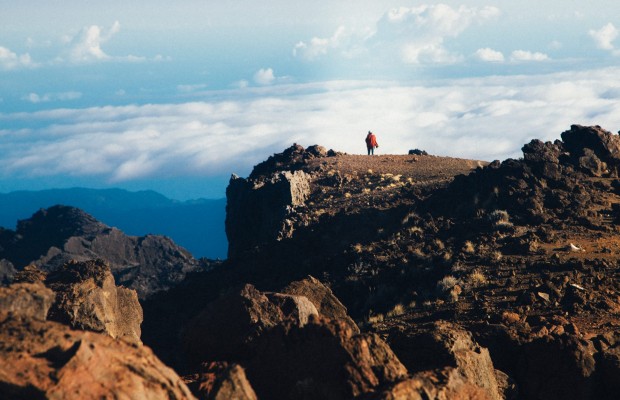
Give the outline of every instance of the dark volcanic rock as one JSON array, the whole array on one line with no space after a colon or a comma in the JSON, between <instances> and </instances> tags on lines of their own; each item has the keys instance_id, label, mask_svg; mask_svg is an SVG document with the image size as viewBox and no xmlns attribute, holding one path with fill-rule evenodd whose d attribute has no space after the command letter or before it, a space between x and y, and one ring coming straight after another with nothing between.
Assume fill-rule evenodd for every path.
<instances>
[{"instance_id":1,"label":"dark volcanic rock","mask_svg":"<svg viewBox=\"0 0 620 400\"><path fill-rule=\"evenodd\" d=\"M189 388L197 396L199 400L257 400L256 394L247 379L244 368L237 364L231 364L224 362L212 362L204 364L201 372L185 378Z\"/></svg>"},{"instance_id":2,"label":"dark volcanic rock","mask_svg":"<svg viewBox=\"0 0 620 400\"><path fill-rule=\"evenodd\" d=\"M586 149L590 149L602 161L614 166L620 165L620 137L610 132L603 129L599 126L590 126L572 125L570 130L563 132L561 135L565 148L570 152L573 157L578 158L586 155Z\"/></svg>"},{"instance_id":3,"label":"dark volcanic rock","mask_svg":"<svg viewBox=\"0 0 620 400\"><path fill-rule=\"evenodd\" d=\"M11 318L0 322L0 399L98 399L107 398L130 399L193 399L192 394L176 373L167 367L145 346L135 346L97 333L72 330L68 327L54 322L43 322L30 319Z\"/></svg>"},{"instance_id":4,"label":"dark volcanic rock","mask_svg":"<svg viewBox=\"0 0 620 400\"><path fill-rule=\"evenodd\" d=\"M66 324L76 329L88 330L105 333L114 338L119 338L140 343L140 328L143 318L142 309L138 301L137 295L134 290L116 286L108 265L101 260L84 262L70 262L47 276L46 283L56 294L56 299L50 313L49 318Z\"/></svg>"},{"instance_id":5,"label":"dark volcanic rock","mask_svg":"<svg viewBox=\"0 0 620 400\"><path fill-rule=\"evenodd\" d=\"M389 333L388 342L392 348L410 372L432 370L450 367L454 368L463 376L465 381L469 384L483 389L489 399L499 400L504 397L500 395L496 376L496 372L488 350L475 343L471 334L458 325L445 321L438 322L417 326L413 326L408 330L395 330Z\"/></svg>"},{"instance_id":6,"label":"dark volcanic rock","mask_svg":"<svg viewBox=\"0 0 620 400\"><path fill-rule=\"evenodd\" d=\"M169 238L151 235L140 237L127 236L118 229L109 227L99 222L89 215L76 208L63 206L56 206L39 211L30 219L18 222L15 238L10 243L2 245L3 249L0 253L0 259L5 258L19 270L29 264L34 264L44 270L52 271L72 260L85 261L93 259L103 259L109 262L118 283L136 290L141 298L145 298L155 292L168 289L182 281L188 272L200 270L199 263L184 249L176 245Z\"/></svg>"},{"instance_id":7,"label":"dark volcanic rock","mask_svg":"<svg viewBox=\"0 0 620 400\"><path fill-rule=\"evenodd\" d=\"M314 277L310 276L307 278L299 281L295 281L286 286L282 291L284 293L301 296L305 297L312 302L318 311L319 315L331 319L340 320L349 326L355 334L359 333L359 329L355 323L347 313L347 309L338 299L329 288Z\"/></svg>"},{"instance_id":8,"label":"dark volcanic rock","mask_svg":"<svg viewBox=\"0 0 620 400\"><path fill-rule=\"evenodd\" d=\"M294 212L294 207L302 206L310 192L309 179L308 175L302 171L273 173L269 178L259 179L244 179L236 176L232 177L226 191L227 203L226 231L229 242L228 258L234 258L253 248L262 244L283 239L291 236L293 228L287 217Z\"/></svg>"},{"instance_id":9,"label":"dark volcanic rock","mask_svg":"<svg viewBox=\"0 0 620 400\"><path fill-rule=\"evenodd\" d=\"M351 329L343 322L318 318L303 327L293 324L281 324L263 335L256 357L248 364L247 375L260 398L285 399L349 399L376 390L379 386L395 382L404 378L408 372L391 350L378 335L370 334L355 335Z\"/></svg>"},{"instance_id":10,"label":"dark volcanic rock","mask_svg":"<svg viewBox=\"0 0 620 400\"><path fill-rule=\"evenodd\" d=\"M310 315L317 315L316 308L305 298L300 296L264 294L248 283L240 290L232 291L209 304L200 314L195 317L185 329L183 336L183 344L189 363L195 365L205 361L240 361L252 358L254 353L257 340L266 331L287 319L293 320L296 324L300 325L307 321Z\"/></svg>"}]
</instances>

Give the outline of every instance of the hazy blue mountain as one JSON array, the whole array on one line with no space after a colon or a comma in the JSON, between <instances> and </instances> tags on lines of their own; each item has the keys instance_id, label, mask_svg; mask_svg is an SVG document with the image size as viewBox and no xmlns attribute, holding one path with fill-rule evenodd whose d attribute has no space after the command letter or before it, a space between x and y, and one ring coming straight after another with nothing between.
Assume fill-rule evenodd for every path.
<instances>
[{"instance_id":1,"label":"hazy blue mountain","mask_svg":"<svg viewBox=\"0 0 620 400\"><path fill-rule=\"evenodd\" d=\"M120 189L96 189L72 188L37 191L17 191L0 195L0 226L15 229L17 220L29 218L38 210L60 204L80 208L105 224L116 227L129 235L142 236L148 234L164 235L172 238L174 242L190 251L196 257L225 258L227 253L227 241L224 227L226 199L200 199L181 202L170 199L154 191L144 191L132 192Z\"/></svg>"}]
</instances>

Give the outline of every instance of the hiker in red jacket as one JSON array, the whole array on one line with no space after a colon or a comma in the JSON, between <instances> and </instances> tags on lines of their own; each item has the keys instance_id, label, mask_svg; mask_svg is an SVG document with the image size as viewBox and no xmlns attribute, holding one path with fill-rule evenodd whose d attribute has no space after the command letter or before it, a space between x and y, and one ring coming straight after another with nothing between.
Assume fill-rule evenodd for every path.
<instances>
[{"instance_id":1,"label":"hiker in red jacket","mask_svg":"<svg viewBox=\"0 0 620 400\"><path fill-rule=\"evenodd\" d=\"M376 137L370 130L367 135L365 141L367 146L368 154L369 155L374 155L374 148L378 148L379 147L377 142Z\"/></svg>"}]
</instances>

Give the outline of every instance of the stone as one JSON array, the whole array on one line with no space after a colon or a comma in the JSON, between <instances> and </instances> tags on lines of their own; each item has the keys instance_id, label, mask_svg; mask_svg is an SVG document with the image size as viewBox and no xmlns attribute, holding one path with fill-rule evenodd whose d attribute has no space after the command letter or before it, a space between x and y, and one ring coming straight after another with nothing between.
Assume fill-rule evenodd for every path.
<instances>
[{"instance_id":1,"label":"stone","mask_svg":"<svg viewBox=\"0 0 620 400\"><path fill-rule=\"evenodd\" d=\"M10 319L0 322L0 399L62 399L73 400L110 398L121 399L191 399L195 398L177 374L161 362L148 347L115 340L107 335L71 329L65 325L49 321Z\"/></svg>"},{"instance_id":2,"label":"stone","mask_svg":"<svg viewBox=\"0 0 620 400\"><path fill-rule=\"evenodd\" d=\"M50 311L49 319L68 324L73 328L106 333L112 337L136 342L140 342L141 330L140 326L143 320L143 312L136 293L134 290L116 286L108 264L101 260L81 262L69 262L60 269L49 274L45 282L56 294L56 299Z\"/></svg>"},{"instance_id":3,"label":"stone","mask_svg":"<svg viewBox=\"0 0 620 400\"><path fill-rule=\"evenodd\" d=\"M377 334L355 334L349 326L341 321L313 317L308 324L302 327L291 323L281 324L265 333L261 340L256 356L248 363L247 374L259 398L322 399L349 399L374 391L380 386L397 382L406 377L407 371L386 343Z\"/></svg>"},{"instance_id":4,"label":"stone","mask_svg":"<svg viewBox=\"0 0 620 400\"><path fill-rule=\"evenodd\" d=\"M301 280L292 282L282 289L283 293L295 295L304 296L313 303L321 316L342 321L348 325L354 333L360 333L359 328L348 314L346 308L333 293L331 289L326 286L317 279L311 276Z\"/></svg>"},{"instance_id":5,"label":"stone","mask_svg":"<svg viewBox=\"0 0 620 400\"><path fill-rule=\"evenodd\" d=\"M185 381L192 392L196 395L199 400L257 400L256 394L247 379L244 368L237 364L231 364L224 362L211 362L203 365L203 371L190 377L186 377Z\"/></svg>"},{"instance_id":6,"label":"stone","mask_svg":"<svg viewBox=\"0 0 620 400\"><path fill-rule=\"evenodd\" d=\"M483 389L490 399L501 400L495 369L488 350L477 344L473 339L471 334L457 324L445 321L439 321L403 330L395 330L390 332L387 340L393 350L410 372L424 371L447 367L455 368L464 378L466 382Z\"/></svg>"},{"instance_id":7,"label":"stone","mask_svg":"<svg viewBox=\"0 0 620 400\"><path fill-rule=\"evenodd\" d=\"M52 304L54 299L54 292L47 288L41 283L16 283L6 287L0 287L0 322L8 318L19 318L29 320L46 321L48 311Z\"/></svg>"}]
</instances>

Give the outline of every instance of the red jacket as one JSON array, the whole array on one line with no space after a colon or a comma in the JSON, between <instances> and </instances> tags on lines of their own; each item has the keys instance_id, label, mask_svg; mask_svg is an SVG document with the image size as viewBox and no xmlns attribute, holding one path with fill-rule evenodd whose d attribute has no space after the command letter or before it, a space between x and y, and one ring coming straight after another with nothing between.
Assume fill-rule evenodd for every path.
<instances>
[{"instance_id":1,"label":"red jacket","mask_svg":"<svg viewBox=\"0 0 620 400\"><path fill-rule=\"evenodd\" d=\"M365 140L367 145L367 148L371 149L379 146L378 145L375 134L369 133L366 138Z\"/></svg>"}]
</instances>

